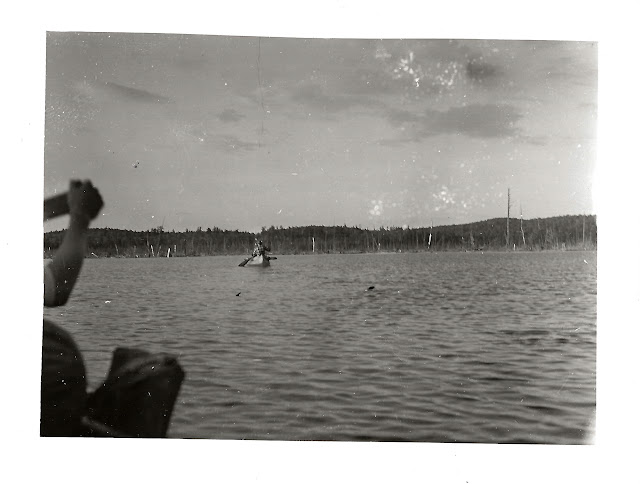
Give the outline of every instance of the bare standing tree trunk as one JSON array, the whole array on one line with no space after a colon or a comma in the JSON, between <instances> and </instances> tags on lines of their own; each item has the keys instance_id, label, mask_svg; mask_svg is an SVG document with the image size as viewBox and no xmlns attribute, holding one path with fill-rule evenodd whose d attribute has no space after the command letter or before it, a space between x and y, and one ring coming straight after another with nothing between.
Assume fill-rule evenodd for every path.
<instances>
[{"instance_id":1,"label":"bare standing tree trunk","mask_svg":"<svg viewBox=\"0 0 640 484\"><path fill-rule=\"evenodd\" d=\"M506 236L506 246L508 250L510 243L509 225L510 219L510 209L511 205L510 198L510 187L508 190L508 200L507 215Z\"/></svg>"},{"instance_id":2,"label":"bare standing tree trunk","mask_svg":"<svg viewBox=\"0 0 640 484\"><path fill-rule=\"evenodd\" d=\"M526 248L526 243L525 236L523 228L523 219L522 212L522 208L520 205L520 226L523 242L524 247L525 245L525 250Z\"/></svg>"}]
</instances>

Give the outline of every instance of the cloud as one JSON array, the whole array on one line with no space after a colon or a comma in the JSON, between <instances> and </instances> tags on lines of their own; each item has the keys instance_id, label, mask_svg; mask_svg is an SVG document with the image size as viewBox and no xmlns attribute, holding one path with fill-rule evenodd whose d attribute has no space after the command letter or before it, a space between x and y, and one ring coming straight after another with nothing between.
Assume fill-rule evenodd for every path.
<instances>
[{"instance_id":1,"label":"cloud","mask_svg":"<svg viewBox=\"0 0 640 484\"><path fill-rule=\"evenodd\" d=\"M597 87L598 72L596 60L585 60L568 55L551 61L541 69L543 75L546 79L569 83L569 85L573 84L590 87L595 94Z\"/></svg>"},{"instance_id":2,"label":"cloud","mask_svg":"<svg viewBox=\"0 0 640 484\"><path fill-rule=\"evenodd\" d=\"M107 89L130 101L148 103L153 103L166 104L172 101L171 99L165 96L161 95L142 89L122 85L108 80L104 85Z\"/></svg>"},{"instance_id":3,"label":"cloud","mask_svg":"<svg viewBox=\"0 0 640 484\"><path fill-rule=\"evenodd\" d=\"M387 113L388 119L394 124L413 123L418 122L422 119L422 115L404 110L394 108L390 108Z\"/></svg>"},{"instance_id":4,"label":"cloud","mask_svg":"<svg viewBox=\"0 0 640 484\"><path fill-rule=\"evenodd\" d=\"M454 91L465 78L465 68L470 55L470 48L456 41L446 40L404 40L402 41L385 41L377 46L374 56L376 63L370 65L371 69L377 70L392 83L392 89L401 91L417 99L426 96L439 96ZM387 86L376 79L378 85Z\"/></svg>"},{"instance_id":5,"label":"cloud","mask_svg":"<svg viewBox=\"0 0 640 484\"><path fill-rule=\"evenodd\" d=\"M46 130L50 135L54 132L61 133L65 131L70 130L75 133L82 128L86 128L87 123L94 119L100 110L99 104L95 101L92 90L89 84L85 82L77 82L72 85L70 89L57 92L50 90L46 92L45 112Z\"/></svg>"},{"instance_id":6,"label":"cloud","mask_svg":"<svg viewBox=\"0 0 640 484\"><path fill-rule=\"evenodd\" d=\"M223 150L228 152L245 151L251 151L256 150L260 148L260 144L256 142L250 142L241 140L235 136L231 135L224 135L219 137L220 143L216 144Z\"/></svg>"},{"instance_id":7,"label":"cloud","mask_svg":"<svg viewBox=\"0 0 640 484\"><path fill-rule=\"evenodd\" d=\"M377 144L384 146L392 147L396 147L411 143L414 143L420 141L420 137L415 136L411 137L393 138L388 138L377 140Z\"/></svg>"},{"instance_id":8,"label":"cloud","mask_svg":"<svg viewBox=\"0 0 640 484\"><path fill-rule=\"evenodd\" d=\"M427 110L421 113L416 113L395 109L388 110L387 118L392 125L402 128L404 138L415 142L428 137L447 134L461 135L476 138L499 138L519 136L526 140L527 136L522 136L521 130L515 125L523 116L514 106L506 104L472 104L467 106L455 107L445 111ZM393 140L384 140L383 144L391 144Z\"/></svg>"},{"instance_id":9,"label":"cloud","mask_svg":"<svg viewBox=\"0 0 640 484\"><path fill-rule=\"evenodd\" d=\"M224 122L236 122L244 118L245 116L239 113L235 109L229 108L223 111L218 115L218 119Z\"/></svg>"},{"instance_id":10,"label":"cloud","mask_svg":"<svg viewBox=\"0 0 640 484\"><path fill-rule=\"evenodd\" d=\"M380 103L369 96L354 94L350 95L338 94L328 94L320 85L311 83L305 83L296 87L293 91L291 95L292 100L310 107L318 108L328 113L334 113L346 110L356 106L372 106Z\"/></svg>"},{"instance_id":11,"label":"cloud","mask_svg":"<svg viewBox=\"0 0 640 484\"><path fill-rule=\"evenodd\" d=\"M472 137L491 138L513 136L519 132L515 124L522 116L512 105L485 104L473 104L462 107L455 107L443 112L432 110L428 110L425 114L425 120L430 120L425 123L425 132L438 134L453 133L466 135Z\"/></svg>"},{"instance_id":12,"label":"cloud","mask_svg":"<svg viewBox=\"0 0 640 484\"><path fill-rule=\"evenodd\" d=\"M497 65L492 64L485 61L480 58L474 58L467 62L465 71L468 78L473 81L481 83L495 78L499 75L500 71Z\"/></svg>"}]
</instances>

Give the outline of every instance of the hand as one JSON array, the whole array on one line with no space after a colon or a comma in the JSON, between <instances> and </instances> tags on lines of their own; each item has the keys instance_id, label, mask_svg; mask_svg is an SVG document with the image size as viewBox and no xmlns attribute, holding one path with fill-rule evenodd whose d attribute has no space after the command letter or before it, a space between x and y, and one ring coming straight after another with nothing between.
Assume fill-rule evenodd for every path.
<instances>
[{"instance_id":1,"label":"hand","mask_svg":"<svg viewBox=\"0 0 640 484\"><path fill-rule=\"evenodd\" d=\"M67 198L71 216L78 216L89 221L94 219L99 213L103 205L103 201L97 189L93 186L91 182L87 180L83 182L73 179L70 183L70 187Z\"/></svg>"}]
</instances>

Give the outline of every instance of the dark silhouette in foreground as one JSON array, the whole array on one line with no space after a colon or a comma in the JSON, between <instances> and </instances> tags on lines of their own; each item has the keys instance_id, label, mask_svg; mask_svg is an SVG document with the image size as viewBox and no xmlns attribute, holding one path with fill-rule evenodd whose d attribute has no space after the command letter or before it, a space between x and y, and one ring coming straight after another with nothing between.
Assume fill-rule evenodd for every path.
<instances>
[{"instance_id":1,"label":"dark silhouette in foreground","mask_svg":"<svg viewBox=\"0 0 640 484\"><path fill-rule=\"evenodd\" d=\"M41 436L67 437L90 436L135 437L166 437L171 415L184 375L183 371L174 357L163 354L154 354L138 349L117 348L114 352L111 367L105 381L93 392L87 393L86 372L82 356L70 333L53 323L44 319L43 326L41 393ZM90 223L98 214L103 205L102 197L89 181L72 181L68 193L45 201L44 220L61 215L70 214L69 227L53 259L44 269L44 305L50 307L63 305L67 302L79 275L87 248L87 231Z\"/></svg>"}]
</instances>

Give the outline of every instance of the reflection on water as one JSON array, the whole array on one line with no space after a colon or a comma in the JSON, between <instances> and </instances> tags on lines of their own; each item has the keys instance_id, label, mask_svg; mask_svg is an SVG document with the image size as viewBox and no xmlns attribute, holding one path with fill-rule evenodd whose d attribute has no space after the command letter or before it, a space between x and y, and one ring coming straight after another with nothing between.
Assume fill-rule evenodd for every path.
<instances>
[{"instance_id":1,"label":"reflection on water","mask_svg":"<svg viewBox=\"0 0 640 484\"><path fill-rule=\"evenodd\" d=\"M71 301L63 308L45 309L45 315L71 331L84 353L91 387L105 377L114 347L131 346L177 354L186 374L169 431L172 437L235 439L540 443L588 443L595 415L596 295L596 254L591 252L460 253L279 256L269 269L238 268L238 257L130 259L88 259Z\"/></svg>"}]
</instances>

